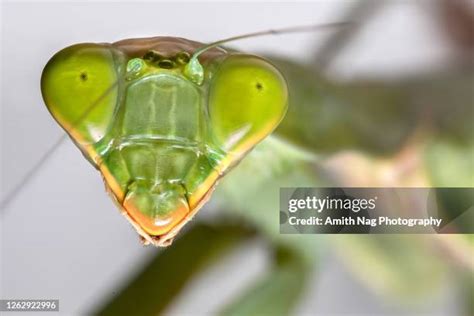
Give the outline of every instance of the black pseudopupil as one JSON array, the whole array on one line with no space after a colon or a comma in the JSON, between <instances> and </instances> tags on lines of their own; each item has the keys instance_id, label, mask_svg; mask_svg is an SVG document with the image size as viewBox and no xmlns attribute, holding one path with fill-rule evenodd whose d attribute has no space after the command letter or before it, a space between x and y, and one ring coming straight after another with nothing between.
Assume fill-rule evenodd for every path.
<instances>
[{"instance_id":1,"label":"black pseudopupil","mask_svg":"<svg viewBox=\"0 0 474 316\"><path fill-rule=\"evenodd\" d=\"M85 81L89 78L88 77L87 73L83 72L80 74L80 79L83 81Z\"/></svg>"}]
</instances>

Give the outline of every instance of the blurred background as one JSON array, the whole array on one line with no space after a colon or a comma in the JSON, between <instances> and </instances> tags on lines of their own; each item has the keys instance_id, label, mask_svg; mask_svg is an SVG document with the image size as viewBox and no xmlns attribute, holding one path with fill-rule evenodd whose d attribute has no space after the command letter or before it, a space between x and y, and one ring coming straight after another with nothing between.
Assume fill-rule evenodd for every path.
<instances>
[{"instance_id":1,"label":"blurred background","mask_svg":"<svg viewBox=\"0 0 474 316\"><path fill-rule=\"evenodd\" d=\"M43 2L1 1L1 197L1 298L60 299L60 314L189 315L227 314L240 315L473 315L473 235L291 236L278 234L278 187L334 185L345 186L474 187L474 95L473 90L474 4L468 0L393 1L221 2ZM39 84L42 69L54 52L78 42L113 42L126 38L168 35L209 42L248 32L299 25L354 20L354 27L337 30L264 37L231 43L232 48L265 56L284 72L290 87L290 111L275 135L260 145L221 183L212 199L167 250L141 246L134 230L120 215L105 191L100 177L69 139L61 144L38 169L37 164L64 134L43 105ZM19 191L14 191L33 168L37 169ZM472 202L472 196L461 196L458 200Z\"/></svg>"}]
</instances>

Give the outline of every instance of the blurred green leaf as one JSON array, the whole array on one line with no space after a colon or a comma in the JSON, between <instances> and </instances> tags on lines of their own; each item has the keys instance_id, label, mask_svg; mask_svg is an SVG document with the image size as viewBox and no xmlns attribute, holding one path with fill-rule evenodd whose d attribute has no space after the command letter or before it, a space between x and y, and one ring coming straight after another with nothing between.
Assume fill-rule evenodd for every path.
<instances>
[{"instance_id":1,"label":"blurred green leaf","mask_svg":"<svg viewBox=\"0 0 474 316\"><path fill-rule=\"evenodd\" d=\"M159 252L137 277L108 302L99 308L94 314L101 315L156 315L161 313L192 277L201 271L232 248L236 246L247 237L251 236L252 232L247 228L233 224L219 223L214 224L206 223L195 223L189 230L185 232L169 247Z\"/></svg>"},{"instance_id":2,"label":"blurred green leaf","mask_svg":"<svg viewBox=\"0 0 474 316\"><path fill-rule=\"evenodd\" d=\"M426 169L433 187L439 187L436 191L438 205L441 212L452 215L454 220L456 215L460 216L454 222L459 226L467 231L473 224L473 214L472 207L474 204L474 197L469 189L445 190L443 188L455 187L460 188L467 188L474 187L474 137L469 143L457 137L434 138L427 146L425 153ZM457 235L461 238L445 244L446 247L450 248L452 253L456 262L463 262L470 261L466 264L471 265L472 270L472 259L474 256L474 234ZM467 241L466 246L463 241Z\"/></svg>"},{"instance_id":3,"label":"blurred green leaf","mask_svg":"<svg viewBox=\"0 0 474 316\"><path fill-rule=\"evenodd\" d=\"M470 271L467 272L462 275L461 274L462 280L459 282L461 282L463 286L462 293L464 297L464 301L466 302L463 312L464 315L474 315L474 274Z\"/></svg>"},{"instance_id":4,"label":"blurred green leaf","mask_svg":"<svg viewBox=\"0 0 474 316\"><path fill-rule=\"evenodd\" d=\"M431 182L434 187L474 187L474 137L470 142L466 143L452 138L437 138L427 145L425 157L427 169Z\"/></svg>"},{"instance_id":5,"label":"blurred green leaf","mask_svg":"<svg viewBox=\"0 0 474 316\"><path fill-rule=\"evenodd\" d=\"M435 241L430 235L344 235L334 236L332 240L337 248L337 253L341 256L342 260L358 279L373 289L376 294L388 297L395 301L402 301L406 303L420 303L422 298L434 293L439 289L446 277L446 267L439 255L434 251Z\"/></svg>"},{"instance_id":6,"label":"blurred green leaf","mask_svg":"<svg viewBox=\"0 0 474 316\"><path fill-rule=\"evenodd\" d=\"M308 277L312 268L299 252L287 247L277 247L275 256L274 265L264 276L264 277L234 302L226 307L222 312L222 315L231 316L247 316L252 315L267 316L289 315L291 311L295 306L307 283Z\"/></svg>"}]
</instances>

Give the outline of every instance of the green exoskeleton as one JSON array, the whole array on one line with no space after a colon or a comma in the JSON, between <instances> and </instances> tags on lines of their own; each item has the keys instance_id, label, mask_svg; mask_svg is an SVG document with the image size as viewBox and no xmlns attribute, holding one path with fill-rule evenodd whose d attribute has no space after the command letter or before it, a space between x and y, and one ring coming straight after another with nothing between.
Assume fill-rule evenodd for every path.
<instances>
[{"instance_id":1,"label":"green exoskeleton","mask_svg":"<svg viewBox=\"0 0 474 316\"><path fill-rule=\"evenodd\" d=\"M169 244L180 229L201 207L209 198L218 180L247 154L249 150L272 132L282 119L287 109L287 90L285 79L272 64L258 56L228 52L219 48L211 48L200 53L199 60L193 55L203 44L179 38L164 37L125 40L111 44L79 44L65 48L52 57L43 71L41 85L44 100L50 112L88 159L102 174L106 187L124 215L146 242L161 246Z\"/></svg>"}]
</instances>

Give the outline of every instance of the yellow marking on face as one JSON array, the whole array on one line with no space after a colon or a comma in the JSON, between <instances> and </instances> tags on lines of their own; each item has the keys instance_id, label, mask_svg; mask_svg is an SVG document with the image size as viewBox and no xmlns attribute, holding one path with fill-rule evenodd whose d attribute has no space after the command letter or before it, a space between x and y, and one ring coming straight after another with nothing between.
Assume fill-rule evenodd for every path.
<instances>
[{"instance_id":1,"label":"yellow marking on face","mask_svg":"<svg viewBox=\"0 0 474 316\"><path fill-rule=\"evenodd\" d=\"M116 197L118 202L123 206L123 208L132 219L147 233L153 236L159 236L164 235L171 231L173 228L184 220L187 220L187 215L192 214L194 209L198 206L204 197L205 197L215 184L219 177L219 172L214 171L207 177L199 187L189 198L189 210L185 207L181 207L171 212L172 215L167 219L167 223L159 226L156 225L156 220L153 218L143 213L130 201L125 201L125 194L120 185L105 164L100 165L100 170L108 187Z\"/></svg>"}]
</instances>

